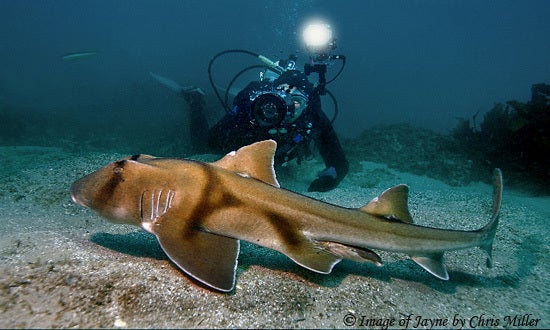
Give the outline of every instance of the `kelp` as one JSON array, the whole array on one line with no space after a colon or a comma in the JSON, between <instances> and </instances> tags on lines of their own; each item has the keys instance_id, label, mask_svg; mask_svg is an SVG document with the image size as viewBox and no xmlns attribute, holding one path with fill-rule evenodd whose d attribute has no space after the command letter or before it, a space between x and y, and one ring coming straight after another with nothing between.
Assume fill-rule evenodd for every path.
<instances>
[{"instance_id":1,"label":"kelp","mask_svg":"<svg viewBox=\"0 0 550 330\"><path fill-rule=\"evenodd\" d=\"M519 184L521 180L536 181L545 186L550 185L550 84L533 84L532 89L532 96L530 101L522 102L515 100L495 104L492 109L485 114L483 121L478 128L471 124L469 120L461 120L452 132L453 138L462 150L477 158L480 163L486 166L499 167L513 174L509 179Z\"/></svg>"}]
</instances>

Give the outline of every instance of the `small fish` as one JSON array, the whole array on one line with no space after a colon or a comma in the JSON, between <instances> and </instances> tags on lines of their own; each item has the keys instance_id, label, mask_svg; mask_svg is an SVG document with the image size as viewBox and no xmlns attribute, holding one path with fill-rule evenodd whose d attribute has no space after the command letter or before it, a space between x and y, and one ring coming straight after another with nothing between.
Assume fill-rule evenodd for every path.
<instances>
[{"instance_id":1,"label":"small fish","mask_svg":"<svg viewBox=\"0 0 550 330\"><path fill-rule=\"evenodd\" d=\"M345 208L330 204L281 188L276 178L273 166L276 141L267 140L243 147L212 163L181 159L159 158L147 155L137 155L114 162L74 182L71 188L73 202L92 209L112 222L140 226L157 237L163 250L179 268L197 280L217 290L227 292L234 288L240 239L281 252L303 267L319 273L330 273L334 266L343 259L382 265L382 261L374 249L408 254L419 265L439 279L448 280L449 276L443 261L443 252L476 247L480 247L488 253L487 267L492 265L492 245L497 227L502 195L502 173L495 168L494 181L492 219L482 229L471 231L447 230L414 225L408 209L408 187L402 184L388 189L361 208Z\"/></svg>"},{"instance_id":2,"label":"small fish","mask_svg":"<svg viewBox=\"0 0 550 330\"><path fill-rule=\"evenodd\" d=\"M86 51L82 52L76 52L67 54L61 57L61 59L65 61L69 61L87 58L90 57L97 55L99 53L96 51Z\"/></svg>"}]
</instances>

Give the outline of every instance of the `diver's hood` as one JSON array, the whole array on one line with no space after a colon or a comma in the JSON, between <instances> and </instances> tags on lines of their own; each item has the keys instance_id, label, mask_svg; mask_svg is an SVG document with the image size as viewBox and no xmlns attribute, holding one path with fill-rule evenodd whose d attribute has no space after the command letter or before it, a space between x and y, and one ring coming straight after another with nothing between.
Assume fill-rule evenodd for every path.
<instances>
[{"instance_id":1,"label":"diver's hood","mask_svg":"<svg viewBox=\"0 0 550 330\"><path fill-rule=\"evenodd\" d=\"M313 91L314 87L312 83L308 81L307 76L303 73L297 70L288 70L283 73L274 81L274 85L277 86L283 84L289 84L290 86L294 86L301 90L301 91L307 95L311 95Z\"/></svg>"}]
</instances>

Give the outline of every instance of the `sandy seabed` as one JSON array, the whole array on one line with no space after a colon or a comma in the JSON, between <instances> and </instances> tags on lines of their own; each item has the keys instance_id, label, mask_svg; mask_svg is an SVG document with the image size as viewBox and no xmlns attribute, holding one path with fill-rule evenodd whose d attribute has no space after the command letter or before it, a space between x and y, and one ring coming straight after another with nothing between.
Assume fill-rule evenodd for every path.
<instances>
[{"instance_id":1,"label":"sandy seabed","mask_svg":"<svg viewBox=\"0 0 550 330\"><path fill-rule=\"evenodd\" d=\"M550 217L550 197L528 197L505 187L500 223L494 244L494 268L485 268L485 253L477 248L447 253L445 259L451 278L448 282L436 279L402 254L382 253L383 267L343 260L329 275L316 274L297 265L284 255L246 242L242 242L235 290L227 295L212 291L188 277L171 264L153 236L136 227L110 224L92 212L71 202L69 192L70 184L81 176L125 155L97 153L68 153L56 148L24 147L0 147L0 328L228 328L465 328L494 328L529 329L550 327L548 221ZM438 181L392 170L381 164L363 162L363 172L350 174L337 189L327 193L309 193L312 197L346 207L359 207L389 187L403 182L410 186L409 206L416 224L451 229L476 229L488 222L491 214L492 187L481 182L462 187L452 187ZM303 193L320 164L313 162L294 169L285 169L279 177L282 187Z\"/></svg>"}]
</instances>

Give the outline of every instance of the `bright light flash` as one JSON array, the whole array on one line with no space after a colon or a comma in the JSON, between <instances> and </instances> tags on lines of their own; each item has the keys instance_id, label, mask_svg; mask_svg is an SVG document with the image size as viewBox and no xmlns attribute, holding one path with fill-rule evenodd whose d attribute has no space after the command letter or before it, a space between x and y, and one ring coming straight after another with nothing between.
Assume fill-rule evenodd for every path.
<instances>
[{"instance_id":1,"label":"bright light flash","mask_svg":"<svg viewBox=\"0 0 550 330\"><path fill-rule=\"evenodd\" d=\"M307 47L311 47L316 48L321 47L325 47L331 42L332 38L332 31L329 25L325 23L320 22L316 22L307 25L303 31L303 39Z\"/></svg>"}]
</instances>

